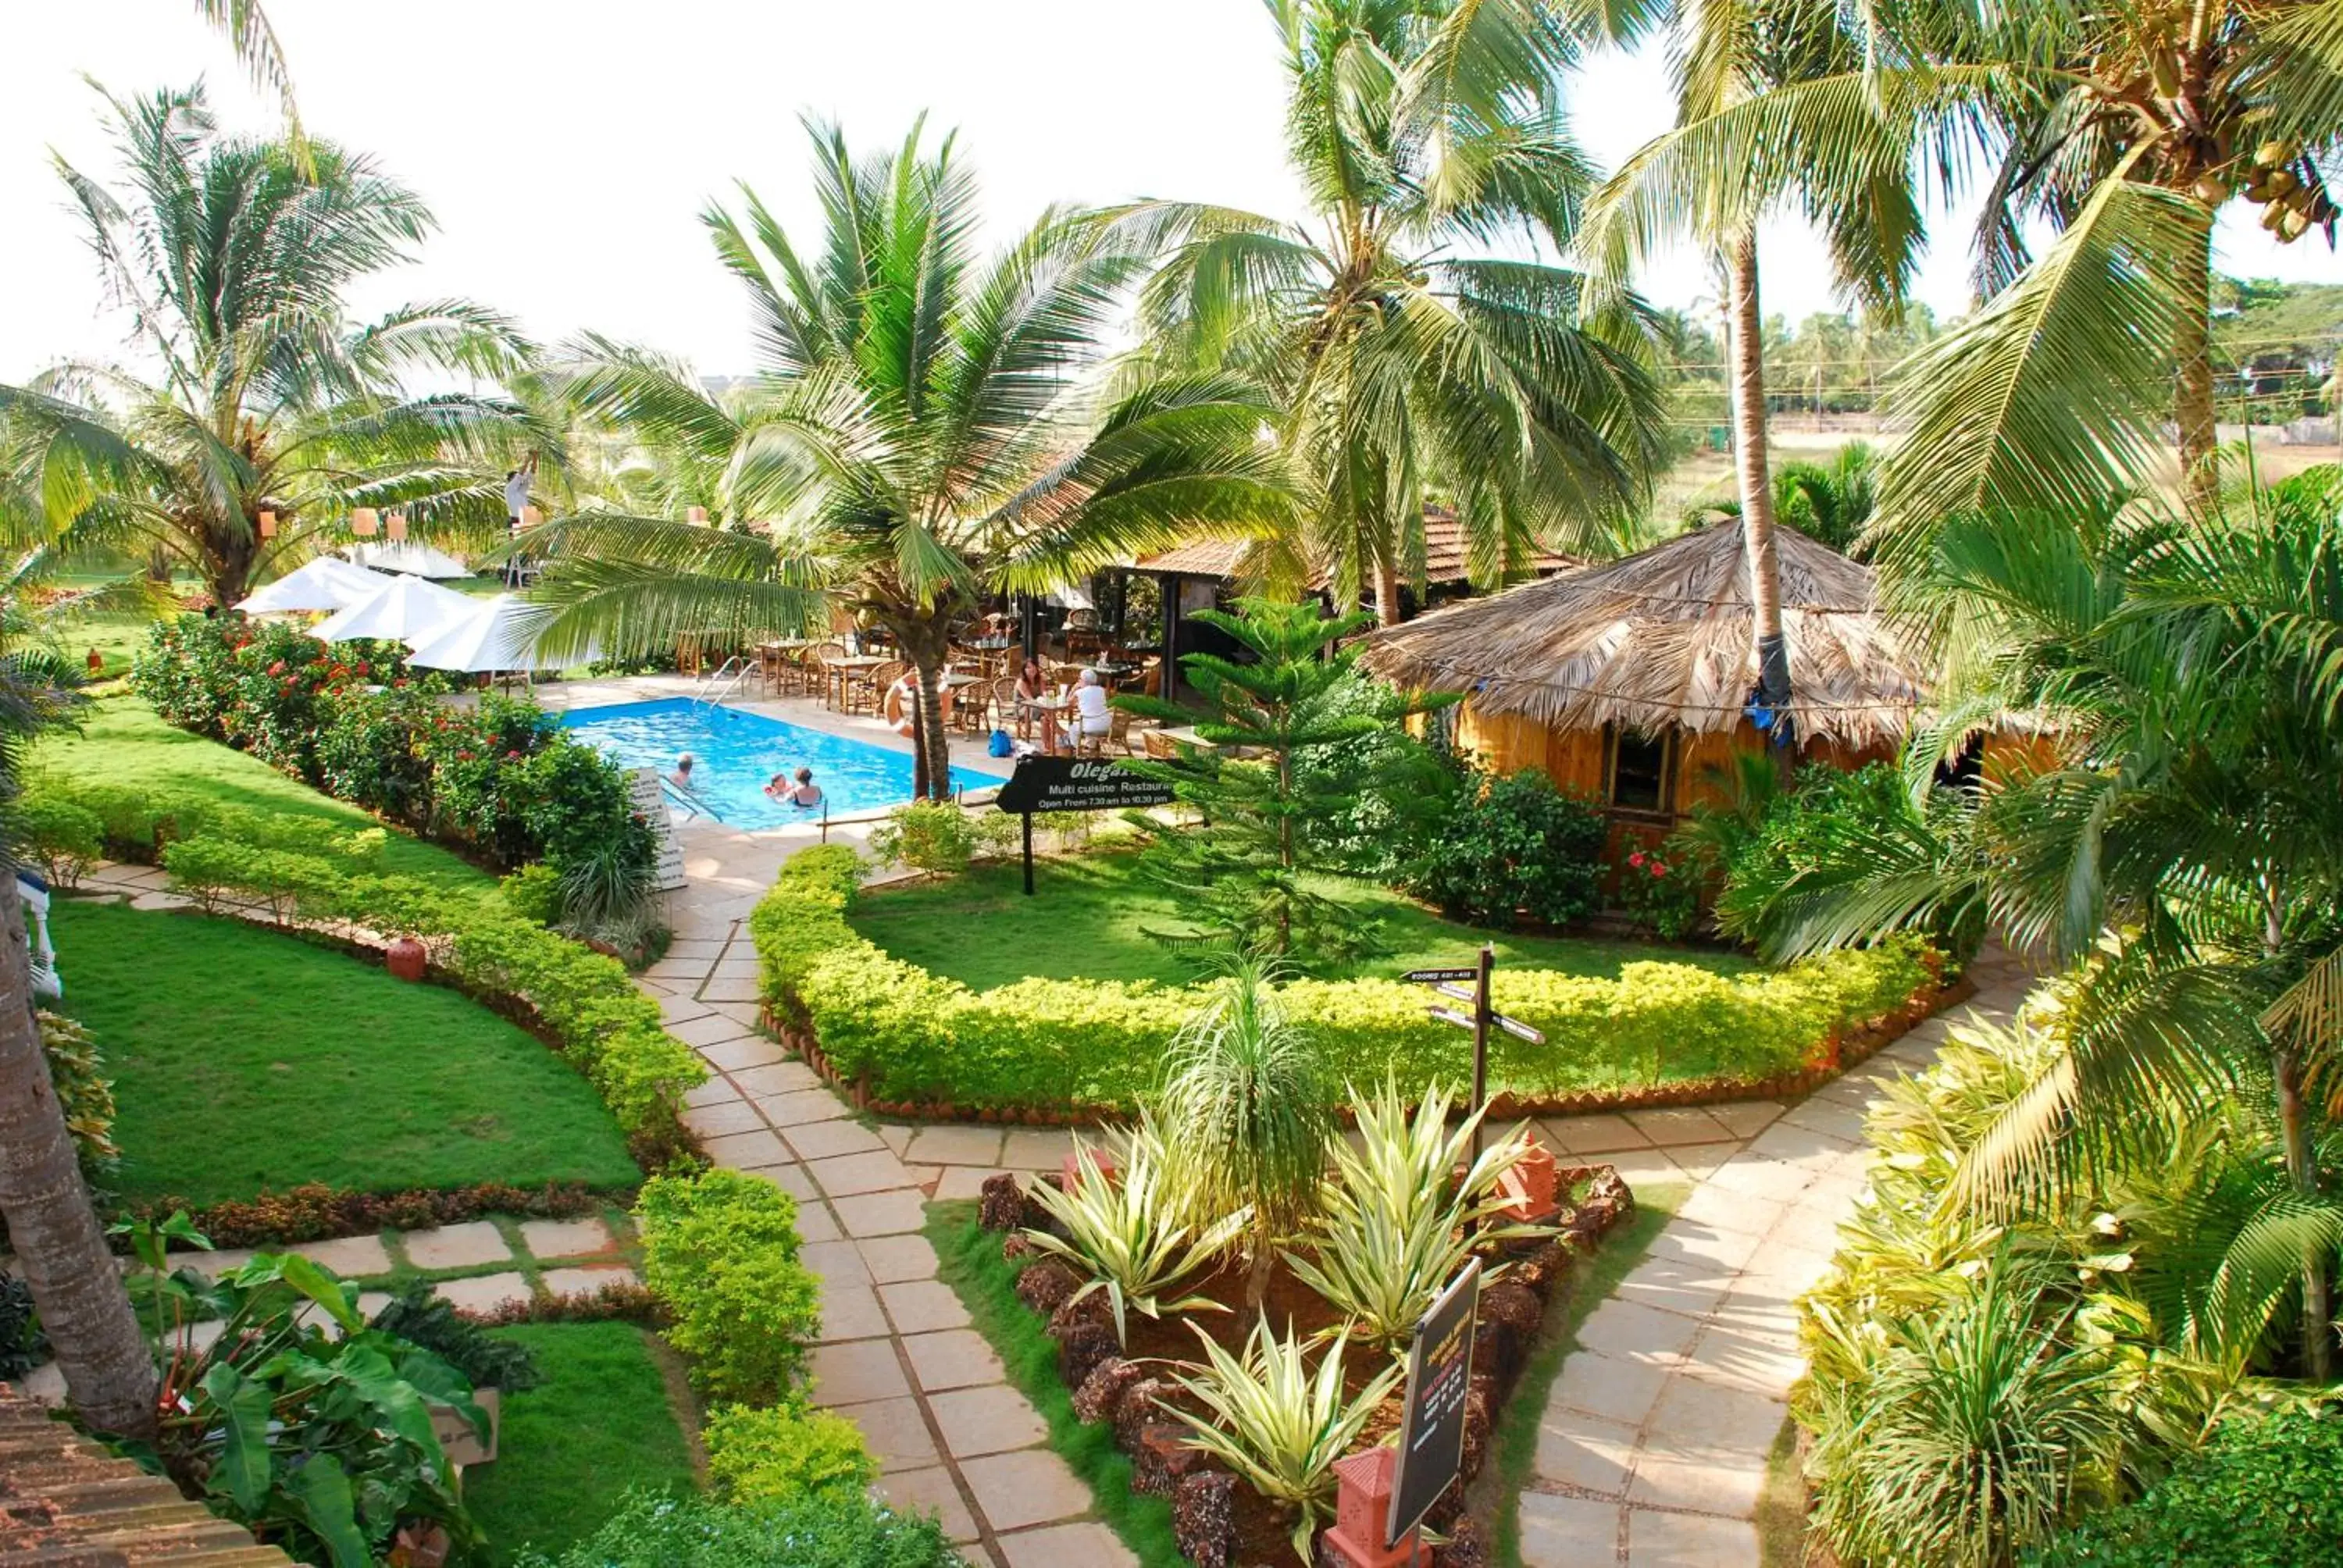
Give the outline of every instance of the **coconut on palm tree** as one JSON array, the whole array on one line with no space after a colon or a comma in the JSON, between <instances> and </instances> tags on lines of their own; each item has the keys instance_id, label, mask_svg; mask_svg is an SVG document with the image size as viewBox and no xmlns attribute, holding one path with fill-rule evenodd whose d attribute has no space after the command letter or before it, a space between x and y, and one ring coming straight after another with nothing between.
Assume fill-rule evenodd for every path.
<instances>
[{"instance_id":1,"label":"coconut on palm tree","mask_svg":"<svg viewBox=\"0 0 2343 1568\"><path fill-rule=\"evenodd\" d=\"M951 628L990 591L1040 592L1202 530L1255 534L1279 527L1292 512L1281 453L1263 437L1274 411L1256 392L1225 376L1173 373L1107 387L1098 376L1104 333L1138 260L1085 215L1051 209L998 255L976 248L977 185L949 140L927 154L916 126L898 150L858 160L837 128L809 124L824 227L812 250L799 248L751 191L739 216L719 206L706 216L722 261L749 288L761 373L740 396L719 399L671 360L595 341L550 375L578 406L711 477L719 527L599 508L556 519L532 546L549 557L539 596L558 608L546 644L649 652L689 632L741 638L841 606L889 630L918 674L918 785L940 798L948 790L948 751L938 694Z\"/></svg>"},{"instance_id":2,"label":"coconut on palm tree","mask_svg":"<svg viewBox=\"0 0 2343 1568\"><path fill-rule=\"evenodd\" d=\"M234 604L277 564L300 559L355 506L401 508L425 527L501 519L497 459L535 432L515 405L463 391L410 397L401 380L418 372L485 378L513 372L528 347L508 321L477 306L448 299L406 307L368 323L350 320L342 300L356 280L406 260L433 223L422 202L361 156L311 141L306 170L284 143L221 135L199 87L109 104L127 179L118 191L60 161L59 168L112 294L132 310L129 362L69 361L25 386L0 386L0 429L14 496L38 498L34 515L8 518L20 544L42 547L62 560L148 562L196 574L219 604Z\"/></svg>"},{"instance_id":3,"label":"coconut on palm tree","mask_svg":"<svg viewBox=\"0 0 2343 1568\"><path fill-rule=\"evenodd\" d=\"M1906 25L1919 58L1903 69L1918 83L1958 84L1923 126L1939 145L1965 138L1995 160L1978 240L1977 286L1990 304L1905 367L1891 405L1910 427L1883 475L1881 527L1893 538L1924 541L1939 518L1966 507L2083 507L2102 493L2151 480L2158 456L2176 447L2187 493L2205 503L2217 485L2214 381L2209 350L2214 223L2223 210L2243 204L2281 242L2320 228L2332 243L2338 210L2327 179L2343 148L2343 10L2328 0L2212 0L2208 3L1992 8L1956 3L1914 6ZM2056 238L2036 256L2026 237L2033 225L2048 225Z\"/></svg>"},{"instance_id":4,"label":"coconut on palm tree","mask_svg":"<svg viewBox=\"0 0 2343 1568\"><path fill-rule=\"evenodd\" d=\"M1315 214L1302 224L1197 203L1144 202L1118 210L1115 223L1169 253L1141 296L1151 356L1159 362L1236 369L1262 382L1284 413L1280 427L1308 483L1303 534L1266 564L1272 580L1326 573L1345 605L1370 585L1383 622L1397 621L1401 580L1423 578L1424 501L1437 496L1462 522L1472 579L1487 587L1520 573L1541 548L1604 552L1637 517L1663 454L1665 397L1646 369L1648 321L1631 301L1594 320L1584 313L1580 276L1557 266L1483 254L1503 236L1557 247L1568 244L1591 173L1563 124L1558 82L1576 50L1557 15L1539 5L1322 0L1271 0L1290 75L1287 150Z\"/></svg>"}]
</instances>

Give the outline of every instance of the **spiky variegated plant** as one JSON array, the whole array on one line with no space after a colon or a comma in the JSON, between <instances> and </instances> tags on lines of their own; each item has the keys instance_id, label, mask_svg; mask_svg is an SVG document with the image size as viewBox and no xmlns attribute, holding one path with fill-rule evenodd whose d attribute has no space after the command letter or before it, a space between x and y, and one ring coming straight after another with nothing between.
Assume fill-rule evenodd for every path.
<instances>
[{"instance_id":1,"label":"spiky variegated plant","mask_svg":"<svg viewBox=\"0 0 2343 1568\"><path fill-rule=\"evenodd\" d=\"M1630 305L1593 324L1582 318L1580 277L1558 266L1477 254L1505 231L1566 246L1590 176L1561 118L1561 80L1576 50L1555 9L1526 0L1270 0L1290 74L1287 153L1317 216L1302 225L1192 203L1149 202L1121 210L1118 223L1172 249L1142 297L1152 355L1168 362L1241 367L1274 388L1287 439L1309 477L1304 535L1281 541L1267 575L1298 579L1328 568L1340 603L1354 605L1369 582L1385 624L1397 620L1401 581L1423 578L1423 505L1433 497L1451 504L1463 522L1473 580L1491 586L1519 571L1541 547L1607 552L1635 518L1662 450L1664 399L1643 367L1644 323Z\"/></svg>"},{"instance_id":2,"label":"spiky variegated plant","mask_svg":"<svg viewBox=\"0 0 2343 1568\"><path fill-rule=\"evenodd\" d=\"M1218 1212L1197 1201L1194 1163L1151 1114L1143 1114L1138 1125L1115 1141L1116 1167L1110 1175L1079 1136L1074 1140L1075 1174L1071 1184L1035 1183L1031 1195L1067 1234L1031 1229L1023 1233L1039 1247L1059 1255L1090 1276L1073 1299L1104 1291L1119 1340L1127 1340L1128 1315L1131 1311L1154 1319L1165 1312L1225 1310L1206 1296L1170 1299L1204 1276L1244 1231L1252 1217L1246 1209Z\"/></svg>"},{"instance_id":3,"label":"spiky variegated plant","mask_svg":"<svg viewBox=\"0 0 2343 1568\"><path fill-rule=\"evenodd\" d=\"M59 560L146 559L194 571L222 605L234 603L278 562L301 559L353 505L403 507L426 527L502 518L495 461L533 434L512 405L463 392L408 397L400 377L427 371L491 377L511 372L528 348L508 321L478 307L452 299L407 307L365 325L346 318L342 296L355 280L405 260L433 223L422 203L362 156L312 141L307 172L284 144L221 136L198 87L128 102L108 98L128 183L121 194L61 162L59 166L112 294L132 308L132 350L153 373L90 361L65 363L26 387L0 386L0 447L9 468L6 524L17 546L45 548ZM262 511L275 513L277 533L263 536Z\"/></svg>"},{"instance_id":4,"label":"spiky variegated plant","mask_svg":"<svg viewBox=\"0 0 2343 1568\"><path fill-rule=\"evenodd\" d=\"M1195 1375L1174 1375L1181 1387L1204 1408L1202 1415L1172 1407L1171 1412L1189 1428L1188 1444L1222 1462L1271 1502L1292 1507L1300 1513L1292 1538L1298 1555L1309 1562L1311 1542L1322 1520L1331 1513L1338 1484L1333 1463L1352 1451L1378 1407L1397 1384L1403 1368L1388 1364L1347 1399L1344 1393L1343 1354L1347 1337L1339 1332L1322 1348L1317 1366L1312 1370L1296 1333L1276 1338L1265 1315L1256 1320L1241 1355L1232 1354L1193 1323L1207 1362Z\"/></svg>"},{"instance_id":5,"label":"spiky variegated plant","mask_svg":"<svg viewBox=\"0 0 2343 1568\"><path fill-rule=\"evenodd\" d=\"M541 541L552 558L540 596L559 608L546 643L648 652L689 631L738 636L799 624L833 602L887 627L919 675L920 788L940 798L948 790L947 744L937 692L950 627L985 590L1041 591L1199 532L1273 530L1291 514L1280 453L1262 438L1274 412L1255 392L1222 376L1151 377L1111 393L1089 375L1136 258L1081 216L1052 209L997 256L977 250L977 185L948 139L930 155L916 126L898 151L857 160L836 127L809 124L824 227L816 250L800 250L751 191L742 216L715 207L706 216L723 262L749 289L761 375L744 394L719 399L672 360L590 339L555 377L580 409L632 432L682 470L719 476L702 497L723 528L603 511L556 521Z\"/></svg>"},{"instance_id":6,"label":"spiky variegated plant","mask_svg":"<svg viewBox=\"0 0 2343 1568\"><path fill-rule=\"evenodd\" d=\"M1358 1111L1358 1138L1334 1146L1335 1171L1324 1182L1303 1252L1285 1255L1296 1276L1344 1314L1346 1332L1400 1353L1433 1301L1471 1257L1476 1241L1534 1234L1524 1227L1489 1231L1485 1223L1497 1211L1497 1181L1530 1152L1526 1135L1519 1131L1495 1141L1472 1161L1470 1145L1484 1111L1473 1111L1452 1127L1447 1119L1455 1101L1443 1085L1431 1084L1413 1107L1392 1081L1370 1099L1349 1092Z\"/></svg>"}]
</instances>

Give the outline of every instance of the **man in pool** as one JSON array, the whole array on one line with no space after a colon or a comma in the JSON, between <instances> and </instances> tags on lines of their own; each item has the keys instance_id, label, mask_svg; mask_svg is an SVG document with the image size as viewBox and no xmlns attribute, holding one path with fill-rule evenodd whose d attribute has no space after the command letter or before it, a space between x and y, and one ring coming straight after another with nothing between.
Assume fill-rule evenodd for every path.
<instances>
[{"instance_id":1,"label":"man in pool","mask_svg":"<svg viewBox=\"0 0 2343 1568\"><path fill-rule=\"evenodd\" d=\"M678 789L688 792L692 789L692 772L696 760L694 755L687 751L679 757L674 769L669 776L669 782Z\"/></svg>"},{"instance_id":2,"label":"man in pool","mask_svg":"<svg viewBox=\"0 0 2343 1568\"><path fill-rule=\"evenodd\" d=\"M814 782L811 769L802 766L796 771L794 786L786 774L775 774L765 788L764 793L774 800L801 809L811 809L821 805L824 797L821 790Z\"/></svg>"}]
</instances>

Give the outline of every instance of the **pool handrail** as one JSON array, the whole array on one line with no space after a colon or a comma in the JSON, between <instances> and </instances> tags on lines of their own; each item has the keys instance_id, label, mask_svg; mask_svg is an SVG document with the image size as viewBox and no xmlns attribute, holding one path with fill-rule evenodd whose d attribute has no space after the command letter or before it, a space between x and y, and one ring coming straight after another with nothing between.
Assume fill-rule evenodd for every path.
<instances>
[{"instance_id":1,"label":"pool handrail","mask_svg":"<svg viewBox=\"0 0 2343 1568\"><path fill-rule=\"evenodd\" d=\"M691 699L694 703L706 702L712 706L719 705L726 696L736 695L747 678L758 669L757 665L743 656L736 655L729 658L712 672L703 677Z\"/></svg>"},{"instance_id":2,"label":"pool handrail","mask_svg":"<svg viewBox=\"0 0 2343 1568\"><path fill-rule=\"evenodd\" d=\"M721 824L723 819L719 812L702 798L692 791L676 784L671 778L660 775L661 792L673 803L682 806L689 817L704 817L709 820Z\"/></svg>"}]
</instances>

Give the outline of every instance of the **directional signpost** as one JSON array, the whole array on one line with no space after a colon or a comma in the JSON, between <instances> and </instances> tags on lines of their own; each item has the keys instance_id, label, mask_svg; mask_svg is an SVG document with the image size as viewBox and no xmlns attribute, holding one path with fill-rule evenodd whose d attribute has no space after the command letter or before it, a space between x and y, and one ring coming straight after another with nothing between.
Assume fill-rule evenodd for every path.
<instances>
[{"instance_id":1,"label":"directional signpost","mask_svg":"<svg viewBox=\"0 0 2343 1568\"><path fill-rule=\"evenodd\" d=\"M1024 893L1033 894L1032 818L1036 814L1092 809L1146 808L1171 804L1175 795L1170 784L1141 776L1110 760L1029 756L1018 761L1011 778L1000 790L995 802L1001 810L1021 815Z\"/></svg>"},{"instance_id":2,"label":"directional signpost","mask_svg":"<svg viewBox=\"0 0 2343 1568\"><path fill-rule=\"evenodd\" d=\"M1431 985L1436 993L1469 1006L1469 1013L1436 1004L1428 1008L1429 1016L1472 1030L1473 1038L1471 1109L1476 1112L1485 1104L1488 1030L1493 1025L1534 1044L1544 1044L1544 1036L1536 1029L1494 1011L1491 1002L1491 982L1494 960L1493 946L1483 944L1476 967L1416 970L1401 976L1403 982ZM1472 1141L1472 1160L1476 1162L1481 1152L1480 1126L1476 1121ZM1461 982L1472 981L1473 989L1466 991Z\"/></svg>"}]
</instances>

